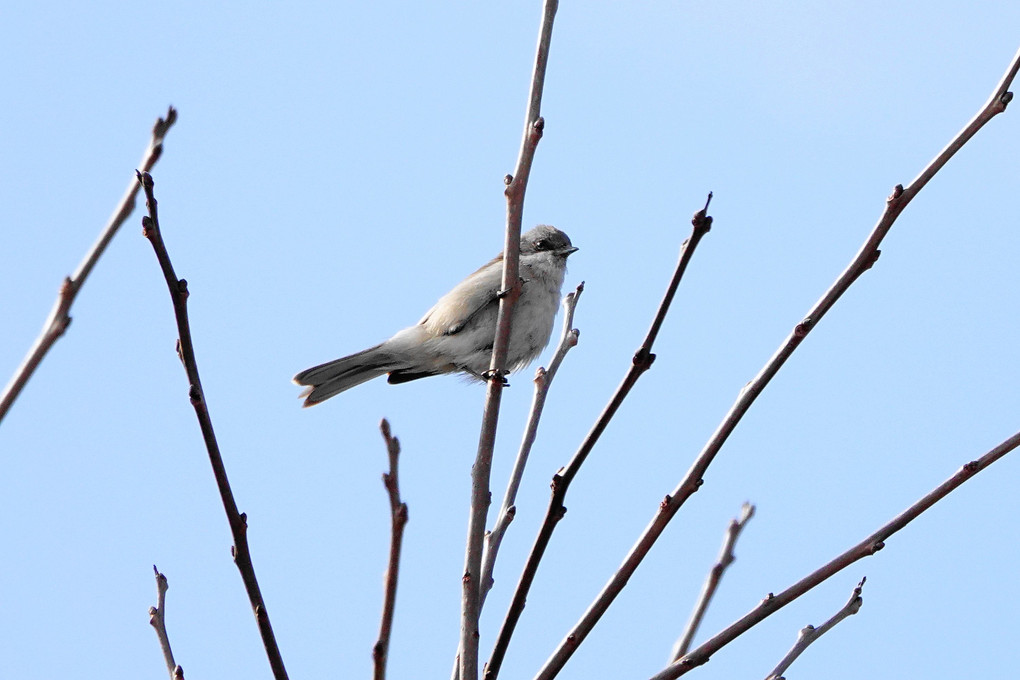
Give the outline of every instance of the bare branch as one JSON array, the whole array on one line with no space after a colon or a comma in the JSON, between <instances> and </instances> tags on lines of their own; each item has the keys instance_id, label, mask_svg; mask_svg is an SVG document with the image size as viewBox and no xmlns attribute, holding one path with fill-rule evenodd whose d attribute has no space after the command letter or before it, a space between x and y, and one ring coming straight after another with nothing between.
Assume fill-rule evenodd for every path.
<instances>
[{"instance_id":1,"label":"bare branch","mask_svg":"<svg viewBox=\"0 0 1020 680\"><path fill-rule=\"evenodd\" d=\"M1006 90L1020 67L1020 51L1018 51L1005 75L984 107L907 188L898 185L887 200L885 210L869 237L850 264L801 322L796 325L784 342L762 369L740 392L737 399L678 486L660 502L657 512L619 568L582 617L561 643L535 679L547 680L555 676L619 594L666 526L686 501L703 484L703 476L729 436L753 402L813 328L862 273L871 268L880 254L878 247L896 219L906 206L935 173L986 123L1004 110L1013 95Z\"/></svg>"},{"instance_id":2,"label":"bare branch","mask_svg":"<svg viewBox=\"0 0 1020 680\"><path fill-rule=\"evenodd\" d=\"M485 402L476 457L472 470L471 498L462 583L461 619L459 649L459 673L461 680L478 680L479 619L481 603L481 567L484 533L491 496L489 481L506 365L513 309L520 294L519 260L521 228L525 193L536 148L544 130L544 121L540 115L541 102L554 18L559 0L545 0L521 148L514 174L506 179L507 219L502 278L502 291L499 306Z\"/></svg>"},{"instance_id":3,"label":"bare branch","mask_svg":"<svg viewBox=\"0 0 1020 680\"><path fill-rule=\"evenodd\" d=\"M165 617L165 595L168 588L168 582L165 576L153 564L157 588L157 606L149 608L150 622L156 632L168 671L171 680L178 678L183 679L183 669L175 662L166 628Z\"/></svg>"},{"instance_id":4,"label":"bare branch","mask_svg":"<svg viewBox=\"0 0 1020 680\"><path fill-rule=\"evenodd\" d=\"M386 444L389 462L389 472L383 474L383 482L388 494L391 510L391 540L388 564L384 580L384 601L379 636L373 648L374 676L375 680L384 680L386 676L386 666L394 612L403 534L408 518L408 507L400 498L398 475L398 463L400 448L398 439L392 435L388 421L384 418L379 425Z\"/></svg>"},{"instance_id":5,"label":"bare branch","mask_svg":"<svg viewBox=\"0 0 1020 680\"><path fill-rule=\"evenodd\" d=\"M672 662L686 654L715 592L726 569L735 561L734 548L741 532L746 524L754 514L755 506L744 502L740 517L732 520L728 526L720 553L716 563L712 568L704 584L698 600L683 633L674 646L670 658Z\"/></svg>"},{"instance_id":6,"label":"bare branch","mask_svg":"<svg viewBox=\"0 0 1020 680\"><path fill-rule=\"evenodd\" d=\"M137 178L145 193L149 215L142 217L143 235L150 241L162 270L171 295L179 334L177 350L186 372L189 384L189 396L197 417L234 541L232 552L235 563L241 574L274 675L277 680L285 680L287 675L255 574L248 545L246 515L238 511L219 449L198 371L187 311L188 286L186 280L177 278L160 231L153 179L148 172L137 172Z\"/></svg>"},{"instance_id":7,"label":"bare branch","mask_svg":"<svg viewBox=\"0 0 1020 680\"><path fill-rule=\"evenodd\" d=\"M839 611L821 626L816 628L810 624L799 631L797 641L788 653L765 679L768 680L783 680L782 675L790 665L813 643L837 624L846 618L857 613L863 604L861 593L867 577L863 577L855 588L849 600Z\"/></svg>"},{"instance_id":8,"label":"bare branch","mask_svg":"<svg viewBox=\"0 0 1020 680\"><path fill-rule=\"evenodd\" d=\"M485 672L485 680L494 680L497 676L515 627L523 611L531 585L556 525L566 512L564 501L569 486L610 421L641 375L650 368L655 358L651 351L652 346L689 262L701 238L710 230L712 219L706 212L712 197L710 192L705 207L693 215L691 236L683 243L675 271L644 341L633 357L630 369L567 467L553 477L551 498L545 517L520 578Z\"/></svg>"},{"instance_id":9,"label":"bare branch","mask_svg":"<svg viewBox=\"0 0 1020 680\"><path fill-rule=\"evenodd\" d=\"M486 596L492 586L494 565L502 539L516 512L515 501L529 455L536 438L539 423L551 383L559 367L569 350L578 344L579 331L573 327L574 312L584 287L583 281L574 291L563 298L564 318L562 336L548 369L540 368L536 370L535 387L532 405L520 448L512 470L498 517L492 530L487 534L481 576L482 586L479 610L483 607Z\"/></svg>"},{"instance_id":10,"label":"bare branch","mask_svg":"<svg viewBox=\"0 0 1020 680\"><path fill-rule=\"evenodd\" d=\"M0 395L0 422L51 347L63 334L71 322L70 309L77 295L94 266L120 227L133 211L139 186L133 177L123 197L96 241L74 273L63 281L57 298L40 334ZM161 156L164 137L177 119L177 110L170 106L165 118L159 118L154 125L151 138L139 166L145 171L151 170Z\"/></svg>"},{"instance_id":11,"label":"bare branch","mask_svg":"<svg viewBox=\"0 0 1020 680\"><path fill-rule=\"evenodd\" d=\"M672 680L705 663L721 648L772 614L832 576L859 560L872 555L885 547L885 541L962 484L1020 445L1020 431L976 460L966 464L955 474L870 536L777 595L770 593L753 610L724 630L654 676L651 680Z\"/></svg>"}]
</instances>

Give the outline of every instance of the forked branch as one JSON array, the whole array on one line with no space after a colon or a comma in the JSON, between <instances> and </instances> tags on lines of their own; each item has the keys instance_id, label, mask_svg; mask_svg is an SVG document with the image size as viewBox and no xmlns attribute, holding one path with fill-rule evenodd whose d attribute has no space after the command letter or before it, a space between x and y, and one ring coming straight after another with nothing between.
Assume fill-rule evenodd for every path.
<instances>
[{"instance_id":1,"label":"forked branch","mask_svg":"<svg viewBox=\"0 0 1020 680\"><path fill-rule=\"evenodd\" d=\"M516 625L523 611L529 591L556 525L566 512L564 501L569 485L626 397L642 374L650 368L655 357L651 350L688 264L701 238L710 230L712 219L706 212L712 197L710 192L704 208L696 213L692 220L692 233L682 246L678 264L651 326L642 344L633 357L630 369L567 467L553 477L551 498L544 520L522 573L506 615L485 673L485 680L494 680L497 676Z\"/></svg>"},{"instance_id":2,"label":"forked branch","mask_svg":"<svg viewBox=\"0 0 1020 680\"><path fill-rule=\"evenodd\" d=\"M860 276L874 264L879 256L879 245L901 212L925 185L970 138L996 115L1004 111L1012 96L1008 89L1020 67L1020 51L1018 51L1000 82L985 105L963 129L921 172L906 188L898 184L886 202L885 211L864 244L849 265L802 320L793 329L787 338L758 374L740 392L737 399L677 487L659 503L656 513L616 572L536 676L536 680L549 680L557 674L621 591L670 521L690 496L701 486L705 473L729 436L753 402L823 316Z\"/></svg>"},{"instance_id":3,"label":"forked branch","mask_svg":"<svg viewBox=\"0 0 1020 680\"><path fill-rule=\"evenodd\" d=\"M199 376L187 311L188 288L186 280L177 278L160 231L153 179L148 172L137 172L137 178L145 193L149 214L142 219L143 235L150 241L167 283L173 304L179 335L177 350L186 372L189 384L189 397L197 416L212 468L234 541L233 556L245 586L270 663L275 680L285 680L287 675L255 574L248 546L246 515L239 512L231 490Z\"/></svg>"},{"instance_id":4,"label":"forked branch","mask_svg":"<svg viewBox=\"0 0 1020 680\"><path fill-rule=\"evenodd\" d=\"M98 260L120 227L134 210L139 184L133 177L123 197L96 241L74 273L63 281L57 298L40 334L24 359L0 395L0 422L2 420L51 347L63 334L71 322L70 309L78 293ZM165 118L158 118L152 130L152 135L139 166L147 172L155 165L162 153L164 137L177 119L177 110L170 106Z\"/></svg>"},{"instance_id":5,"label":"forked branch","mask_svg":"<svg viewBox=\"0 0 1020 680\"><path fill-rule=\"evenodd\" d=\"M886 540L961 485L1020 445L1020 431L976 460L967 463L955 474L870 536L777 595L769 594L753 610L721 632L653 677L652 680L672 680L705 663L720 649L761 621L832 576L859 560L872 555L885 547Z\"/></svg>"}]
</instances>

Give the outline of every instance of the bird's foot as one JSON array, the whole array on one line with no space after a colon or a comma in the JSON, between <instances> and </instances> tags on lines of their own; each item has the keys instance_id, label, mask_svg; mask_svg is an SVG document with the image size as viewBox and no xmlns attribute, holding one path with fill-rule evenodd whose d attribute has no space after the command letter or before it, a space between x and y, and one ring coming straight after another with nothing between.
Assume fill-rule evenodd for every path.
<instances>
[{"instance_id":1,"label":"bird's foot","mask_svg":"<svg viewBox=\"0 0 1020 680\"><path fill-rule=\"evenodd\" d=\"M509 373L509 371L503 370L495 370L491 369L482 373L479 377L486 382L496 379L501 380L503 387L509 387L510 385L506 377Z\"/></svg>"},{"instance_id":2,"label":"bird's foot","mask_svg":"<svg viewBox=\"0 0 1020 680\"><path fill-rule=\"evenodd\" d=\"M502 299L509 295L511 289L504 289L496 291L496 299ZM521 289L529 281L522 277L518 277L518 285Z\"/></svg>"}]
</instances>

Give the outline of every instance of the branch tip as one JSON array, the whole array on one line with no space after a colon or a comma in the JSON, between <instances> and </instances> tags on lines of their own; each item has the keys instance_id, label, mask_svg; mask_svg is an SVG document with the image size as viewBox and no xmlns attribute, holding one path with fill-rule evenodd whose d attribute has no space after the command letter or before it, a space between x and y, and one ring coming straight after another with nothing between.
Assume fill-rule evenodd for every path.
<instances>
[{"instance_id":1,"label":"branch tip","mask_svg":"<svg viewBox=\"0 0 1020 680\"><path fill-rule=\"evenodd\" d=\"M703 235L709 231L713 222L713 218L707 214L707 211L713 196L713 192L709 192L706 202L704 207L695 213L691 221L696 233ZM684 243L686 248L687 242Z\"/></svg>"},{"instance_id":2,"label":"branch tip","mask_svg":"<svg viewBox=\"0 0 1020 680\"><path fill-rule=\"evenodd\" d=\"M749 502L745 502L742 506L741 512L741 516L739 522L741 524L746 524L754 515L756 510L756 506Z\"/></svg>"},{"instance_id":3,"label":"branch tip","mask_svg":"<svg viewBox=\"0 0 1020 680\"><path fill-rule=\"evenodd\" d=\"M158 118L152 129L152 134L154 138L161 139L177 120L178 114L177 109L170 104L166 116Z\"/></svg>"},{"instance_id":4,"label":"branch tip","mask_svg":"<svg viewBox=\"0 0 1020 680\"><path fill-rule=\"evenodd\" d=\"M53 313L20 366L0 394L0 420L2 420L25 385L56 340L62 336L70 323L69 311L78 292L120 227L134 211L139 184L137 179L129 183L128 189L101 233L99 238L88 252L72 276L67 278L73 281L66 293L62 291ZM140 167L150 170L156 163L161 153L163 137L176 118L176 112L171 106L167 113L167 119L158 119L144 153Z\"/></svg>"}]
</instances>

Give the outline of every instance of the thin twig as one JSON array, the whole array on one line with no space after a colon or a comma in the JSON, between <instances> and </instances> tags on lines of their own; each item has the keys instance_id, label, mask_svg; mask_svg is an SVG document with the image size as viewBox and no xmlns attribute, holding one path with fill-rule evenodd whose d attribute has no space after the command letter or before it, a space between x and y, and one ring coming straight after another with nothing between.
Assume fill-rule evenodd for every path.
<instances>
[{"instance_id":1,"label":"thin twig","mask_svg":"<svg viewBox=\"0 0 1020 680\"><path fill-rule=\"evenodd\" d=\"M168 582L165 576L153 564L157 588L157 606L149 608L150 622L156 632L168 671L171 680L178 678L183 678L183 669L175 662L166 628L165 613L165 595L168 588Z\"/></svg>"},{"instance_id":2,"label":"thin twig","mask_svg":"<svg viewBox=\"0 0 1020 680\"><path fill-rule=\"evenodd\" d=\"M706 579L699 597L683 633L675 644L671 652L670 660L674 661L686 654L726 569L735 561L734 547L743 529L754 514L755 506L748 503L743 503L740 518L734 518L728 526L720 553L716 563L710 571Z\"/></svg>"},{"instance_id":3,"label":"thin twig","mask_svg":"<svg viewBox=\"0 0 1020 680\"><path fill-rule=\"evenodd\" d=\"M500 511L493 529L486 533L481 572L482 589L480 595L479 613L483 607L487 595L493 584L494 565L503 536L516 514L515 500L529 455L537 435L537 429L552 380L568 351L577 344L580 332L572 327L575 308L584 287L583 281L574 291L565 296L562 302L565 311L562 337L548 369L539 367L536 372L533 400L521 445L510 476ZM456 658L450 680L459 680L459 657Z\"/></svg>"},{"instance_id":4,"label":"thin twig","mask_svg":"<svg viewBox=\"0 0 1020 680\"><path fill-rule=\"evenodd\" d=\"M489 483L510 334L513 309L520 294L519 260L520 239L525 192L537 145L543 133L544 123L540 111L553 24L559 0L545 0L521 147L514 175L506 177L507 221L505 235L502 287L484 408L475 462L472 468L471 498L462 582L461 621L458 653L460 680L478 680L479 623L481 600L481 567L484 533L491 496Z\"/></svg>"},{"instance_id":5,"label":"thin twig","mask_svg":"<svg viewBox=\"0 0 1020 680\"><path fill-rule=\"evenodd\" d=\"M650 368L655 358L652 347L688 264L700 240L711 228L712 218L706 214L712 196L710 192L705 207L693 215L691 236L682 245L677 265L651 326L642 344L633 357L630 369L596 422L567 466L553 477L551 498L545 517L520 578L486 669L485 680L495 680L517 623L523 611L530 588L556 525L566 512L564 501L570 484L612 418L641 375Z\"/></svg>"},{"instance_id":6,"label":"thin twig","mask_svg":"<svg viewBox=\"0 0 1020 680\"><path fill-rule=\"evenodd\" d=\"M815 641L844 619L857 613L863 604L861 593L867 577L863 577L854 590L849 600L838 612L822 625L816 628L810 624L799 631L798 638L795 644L787 654L764 680L783 680L783 674L790 665Z\"/></svg>"},{"instance_id":7,"label":"thin twig","mask_svg":"<svg viewBox=\"0 0 1020 680\"><path fill-rule=\"evenodd\" d=\"M872 555L885 547L885 541L962 484L1020 445L1020 431L976 460L966 464L955 474L870 536L777 595L770 594L753 610L724 630L656 675L651 680L671 680L708 661L714 653L758 623L827 579L859 560Z\"/></svg>"},{"instance_id":8,"label":"thin twig","mask_svg":"<svg viewBox=\"0 0 1020 680\"><path fill-rule=\"evenodd\" d=\"M189 396L197 417L234 541L232 552L235 563L239 570L249 598L274 676L278 680L285 680L287 675L255 574L248 545L246 515L238 511L215 435L206 400L199 376L187 311L188 286L186 280L177 278L160 231L156 200L153 193L154 182L149 172L137 172L137 178L145 192L149 214L142 219L143 234L151 243L165 278L172 299L179 335L177 350L186 372L189 384Z\"/></svg>"},{"instance_id":9,"label":"thin twig","mask_svg":"<svg viewBox=\"0 0 1020 680\"><path fill-rule=\"evenodd\" d=\"M71 322L70 309L77 295L94 266L120 227L133 212L139 187L137 182L133 177L123 197L96 241L74 273L63 281L57 298L40 334L0 395L0 422L2 420L51 347L64 333ZM165 118L159 118L153 126L151 138L139 166L145 171L151 170L161 156L164 137L177 119L177 110L170 106Z\"/></svg>"},{"instance_id":10,"label":"thin twig","mask_svg":"<svg viewBox=\"0 0 1020 680\"><path fill-rule=\"evenodd\" d=\"M887 201L884 213L852 262L791 333L765 366L740 392L737 399L678 486L660 502L657 512L624 560L620 567L537 675L536 680L548 680L556 675L623 588L667 525L687 499L701 486L705 472L752 403L823 316L858 278L874 264L880 253L878 247L898 216L937 171L943 167L957 150L994 116L1004 111L1012 96L1007 90L1020 67L1020 51L1018 51L1005 75L983 108L964 128L908 186L897 185Z\"/></svg>"},{"instance_id":11,"label":"thin twig","mask_svg":"<svg viewBox=\"0 0 1020 680\"><path fill-rule=\"evenodd\" d=\"M523 477L525 467L537 435L538 427L552 381L566 355L578 343L579 331L573 327L574 311L585 285L583 281L575 291L566 295L562 302L564 313L563 329L560 341L548 368L538 368L534 379L535 387L531 409L518 454L511 473L499 514L492 530L487 533L481 576L482 585L480 609L484 606L486 596L493 584L494 565L503 536L515 516L516 510L515 502L517 493Z\"/></svg>"},{"instance_id":12,"label":"thin twig","mask_svg":"<svg viewBox=\"0 0 1020 680\"><path fill-rule=\"evenodd\" d=\"M400 497L398 475L398 462L400 451L399 440L391 434L390 425L384 418L379 426L387 448L389 464L389 472L383 474L383 482L388 494L391 511L391 540L388 564L384 580L384 597L379 636L373 648L374 680L384 680L386 676L386 666L394 612L403 534L409 517L407 504L402 502Z\"/></svg>"}]
</instances>

